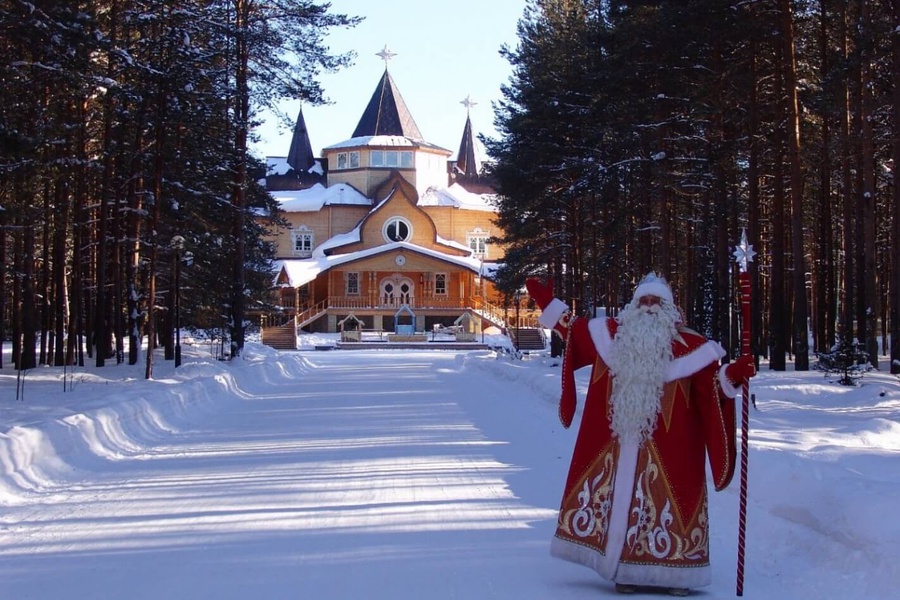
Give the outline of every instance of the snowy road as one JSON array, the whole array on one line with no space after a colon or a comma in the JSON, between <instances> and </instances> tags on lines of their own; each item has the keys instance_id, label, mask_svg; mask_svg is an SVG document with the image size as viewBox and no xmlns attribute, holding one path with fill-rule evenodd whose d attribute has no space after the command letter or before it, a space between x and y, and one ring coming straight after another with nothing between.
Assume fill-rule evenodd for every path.
<instances>
[{"instance_id":1,"label":"snowy road","mask_svg":"<svg viewBox=\"0 0 900 600\"><path fill-rule=\"evenodd\" d=\"M516 360L486 352L420 351L298 352L281 354L254 343L239 362L216 361L196 346L180 369L160 359L152 382L143 380L143 365L66 370L54 368L35 369L22 382L14 369L0 371L0 600L240 600L244 599L383 600L465 599L556 600L615 597L612 587L588 569L550 558L548 548L575 433L558 425L559 364L547 356ZM745 598L772 600L894 599L900 580L897 507L900 441L900 381L888 374L869 374L866 384L849 390L826 382L820 374L763 372L753 382L761 410L753 411ZM709 498L713 585L693 593L694 598L734 598L735 582L738 482ZM583 368L576 377L582 397L591 373Z\"/></svg>"},{"instance_id":2,"label":"snowy road","mask_svg":"<svg viewBox=\"0 0 900 600\"><path fill-rule=\"evenodd\" d=\"M296 369L278 382L248 378L214 410L204 411L188 427L113 462L90 479L43 495L39 504L5 509L0 554L3 598L52 598L67 586L96 598L160 599L185 598L504 598L511 597L510 581L517 598L582 597L577 586L560 591L559 580L575 569L588 585L601 585L589 572L550 560L546 552L571 441L548 435L557 429L551 408L518 405L510 391L464 367L464 356L449 352L405 353L400 363L395 353L365 352L348 359L345 353L313 353L288 363Z\"/></svg>"}]
</instances>

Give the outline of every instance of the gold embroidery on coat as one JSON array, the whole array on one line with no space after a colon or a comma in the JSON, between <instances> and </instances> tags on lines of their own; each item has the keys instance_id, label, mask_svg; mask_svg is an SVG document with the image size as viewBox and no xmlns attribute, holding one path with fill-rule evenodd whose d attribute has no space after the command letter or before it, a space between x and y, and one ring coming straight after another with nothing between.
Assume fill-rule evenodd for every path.
<instances>
[{"instance_id":1,"label":"gold embroidery on coat","mask_svg":"<svg viewBox=\"0 0 900 600\"><path fill-rule=\"evenodd\" d=\"M683 522L673 498L671 487L651 444L643 448L640 455L633 499L630 511L623 558L632 563L657 564L661 563L676 566L697 566L708 561L708 542L707 509L705 496L699 511L689 523Z\"/></svg>"},{"instance_id":2,"label":"gold embroidery on coat","mask_svg":"<svg viewBox=\"0 0 900 600\"><path fill-rule=\"evenodd\" d=\"M617 458L616 445L610 444L587 470L583 479L564 501L559 517L557 534L564 534L575 541L592 546L604 552L610 525L609 521L612 504L613 485L615 477Z\"/></svg>"}]
</instances>

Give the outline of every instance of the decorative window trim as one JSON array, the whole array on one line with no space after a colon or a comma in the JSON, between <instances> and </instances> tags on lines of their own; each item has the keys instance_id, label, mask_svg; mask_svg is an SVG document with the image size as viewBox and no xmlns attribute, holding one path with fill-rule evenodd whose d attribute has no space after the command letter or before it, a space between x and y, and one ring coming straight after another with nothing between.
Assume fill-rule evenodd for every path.
<instances>
[{"instance_id":1,"label":"decorative window trim","mask_svg":"<svg viewBox=\"0 0 900 600\"><path fill-rule=\"evenodd\" d=\"M413 234L413 226L406 218L398 216L394 216L387 219L384 224L382 230L382 234L385 241L389 243L412 240ZM406 236L401 239L397 239L389 234L389 232L394 224L400 224L406 227L407 232Z\"/></svg>"},{"instance_id":2,"label":"decorative window trim","mask_svg":"<svg viewBox=\"0 0 900 600\"><path fill-rule=\"evenodd\" d=\"M449 293L449 275L445 272L437 272L433 274L434 278L434 294L437 296L447 296Z\"/></svg>"},{"instance_id":3,"label":"decorative window trim","mask_svg":"<svg viewBox=\"0 0 900 600\"><path fill-rule=\"evenodd\" d=\"M308 258L312 256L312 251L314 247L314 234L312 230L305 225L300 225L291 229L291 252L292 256L297 256L303 258Z\"/></svg>"},{"instance_id":4,"label":"decorative window trim","mask_svg":"<svg viewBox=\"0 0 900 600\"><path fill-rule=\"evenodd\" d=\"M345 272L345 290L347 296L357 296L361 295L361 285L360 287L361 278L359 272Z\"/></svg>"},{"instance_id":5,"label":"decorative window trim","mask_svg":"<svg viewBox=\"0 0 900 600\"><path fill-rule=\"evenodd\" d=\"M489 232L487 232L478 227L471 231L467 232L466 237L466 243L472 252L472 257L484 259L488 258L489 248L488 239L491 237Z\"/></svg>"}]
</instances>

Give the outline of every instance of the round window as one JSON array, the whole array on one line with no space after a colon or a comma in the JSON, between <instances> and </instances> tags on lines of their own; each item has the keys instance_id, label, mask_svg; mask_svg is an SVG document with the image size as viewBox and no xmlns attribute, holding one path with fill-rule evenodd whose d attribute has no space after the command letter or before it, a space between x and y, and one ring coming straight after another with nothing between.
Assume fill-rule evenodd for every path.
<instances>
[{"instance_id":1,"label":"round window","mask_svg":"<svg viewBox=\"0 0 900 600\"><path fill-rule=\"evenodd\" d=\"M389 242L400 242L409 240L412 232L412 227L410 223L404 219L399 217L393 217L386 222L384 226L383 233L385 240Z\"/></svg>"}]
</instances>

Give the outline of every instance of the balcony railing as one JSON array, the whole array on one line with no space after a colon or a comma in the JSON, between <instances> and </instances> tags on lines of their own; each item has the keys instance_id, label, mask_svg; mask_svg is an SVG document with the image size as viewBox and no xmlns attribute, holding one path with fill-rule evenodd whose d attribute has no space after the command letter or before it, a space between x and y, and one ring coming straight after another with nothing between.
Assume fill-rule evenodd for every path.
<instances>
[{"instance_id":1,"label":"balcony railing","mask_svg":"<svg viewBox=\"0 0 900 600\"><path fill-rule=\"evenodd\" d=\"M317 303L303 302L296 313L295 322L298 326L303 326L308 320L313 320L326 310L358 311L371 310L391 311L396 313L404 304L414 311L441 310L461 311L469 310L501 328L516 327L516 312L514 308L506 308L488 303L480 298L420 298L413 296L387 298L383 297L377 298L358 296L329 296L328 298ZM539 312L534 310L520 309L518 327L539 327L537 320Z\"/></svg>"},{"instance_id":2,"label":"balcony railing","mask_svg":"<svg viewBox=\"0 0 900 600\"><path fill-rule=\"evenodd\" d=\"M382 297L377 298L360 296L329 296L328 301L328 308L335 309L364 309L379 310L398 309L405 304L413 310L434 309L463 309L470 306L468 298L441 298L437 297L423 298L410 295L408 296Z\"/></svg>"}]
</instances>

